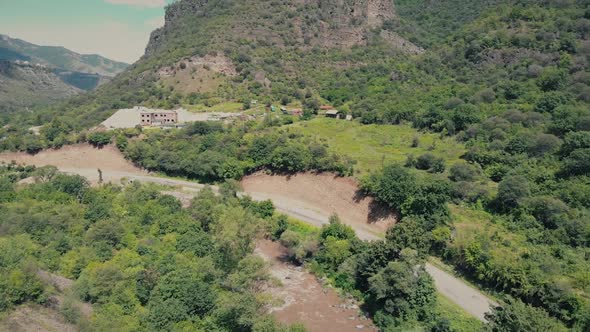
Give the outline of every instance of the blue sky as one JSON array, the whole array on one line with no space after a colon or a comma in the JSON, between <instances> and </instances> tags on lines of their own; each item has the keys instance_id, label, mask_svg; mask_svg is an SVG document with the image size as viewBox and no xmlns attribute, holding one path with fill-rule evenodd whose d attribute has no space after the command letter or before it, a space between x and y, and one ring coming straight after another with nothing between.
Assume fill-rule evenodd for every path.
<instances>
[{"instance_id":1,"label":"blue sky","mask_svg":"<svg viewBox=\"0 0 590 332\"><path fill-rule=\"evenodd\" d=\"M151 32L156 28L162 26L164 22L164 6L174 0L0 0L0 33L41 45L62 46L77 52L87 54L99 54L112 59L131 63L137 60L143 53Z\"/></svg>"}]
</instances>

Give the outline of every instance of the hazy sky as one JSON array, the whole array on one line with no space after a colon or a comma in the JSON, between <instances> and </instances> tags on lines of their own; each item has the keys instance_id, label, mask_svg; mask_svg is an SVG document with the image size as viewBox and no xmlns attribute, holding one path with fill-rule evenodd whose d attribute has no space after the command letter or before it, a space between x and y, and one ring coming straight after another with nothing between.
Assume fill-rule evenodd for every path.
<instances>
[{"instance_id":1,"label":"hazy sky","mask_svg":"<svg viewBox=\"0 0 590 332\"><path fill-rule=\"evenodd\" d=\"M174 0L0 0L0 34L4 34L36 44L52 46L63 46L79 53L90 54L99 54L111 59L131 63L137 60L143 53L152 30L163 25L164 21L164 6Z\"/></svg>"}]
</instances>

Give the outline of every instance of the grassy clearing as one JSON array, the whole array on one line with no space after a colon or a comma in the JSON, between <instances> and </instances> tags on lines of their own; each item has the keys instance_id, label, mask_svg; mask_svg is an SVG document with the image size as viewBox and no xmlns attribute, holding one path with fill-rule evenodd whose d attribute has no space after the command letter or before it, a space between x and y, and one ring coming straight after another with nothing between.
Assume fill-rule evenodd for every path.
<instances>
[{"instance_id":1,"label":"grassy clearing","mask_svg":"<svg viewBox=\"0 0 590 332\"><path fill-rule=\"evenodd\" d=\"M385 163L392 162L404 162L409 154L416 156L429 152L444 159L449 166L457 162L466 151L465 147L451 138L446 137L441 139L438 134L420 132L408 125L364 125L354 122L322 118L317 118L310 121L294 124L291 128L304 134L326 142L334 152L351 157L358 162L356 169L358 175L363 175L370 171L378 169ZM412 148L413 137L419 137L419 147Z\"/></svg>"},{"instance_id":2,"label":"grassy clearing","mask_svg":"<svg viewBox=\"0 0 590 332\"><path fill-rule=\"evenodd\" d=\"M233 113L242 112L243 103L233 102L224 102L208 107L203 104L191 105L183 105L188 110L194 112L214 112Z\"/></svg>"},{"instance_id":3,"label":"grassy clearing","mask_svg":"<svg viewBox=\"0 0 590 332\"><path fill-rule=\"evenodd\" d=\"M306 236L312 236L320 233L320 228L314 226L298 220L294 218L290 217L288 219L288 229L301 235Z\"/></svg>"},{"instance_id":4,"label":"grassy clearing","mask_svg":"<svg viewBox=\"0 0 590 332\"><path fill-rule=\"evenodd\" d=\"M463 332L481 331L483 327L483 323L480 321L474 318L462 309L448 299L444 296L439 293L438 295L437 308L438 313L443 317L449 320L452 331Z\"/></svg>"}]
</instances>

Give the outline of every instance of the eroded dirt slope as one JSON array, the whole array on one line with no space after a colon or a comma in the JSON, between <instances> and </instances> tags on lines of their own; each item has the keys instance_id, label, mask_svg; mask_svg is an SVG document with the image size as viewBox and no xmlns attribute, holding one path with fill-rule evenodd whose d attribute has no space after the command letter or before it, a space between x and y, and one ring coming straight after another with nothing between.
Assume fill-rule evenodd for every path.
<instances>
[{"instance_id":1,"label":"eroded dirt slope","mask_svg":"<svg viewBox=\"0 0 590 332\"><path fill-rule=\"evenodd\" d=\"M86 144L79 144L64 147L58 150L45 150L35 155L32 155L20 152L15 153L11 152L6 152L0 153L0 163L10 163L12 160L19 164L42 166L52 165L65 172L74 173L87 177L90 181L94 182L98 181L98 169L100 168L103 172L103 177L105 182L111 181L116 182L124 177L128 177L132 175L145 175L148 173L143 171L125 159L123 155L113 146L106 146L100 149L94 147Z\"/></svg>"},{"instance_id":2,"label":"eroded dirt slope","mask_svg":"<svg viewBox=\"0 0 590 332\"><path fill-rule=\"evenodd\" d=\"M333 289L326 288L309 272L286 261L285 257L286 249L276 242L265 240L258 243L256 253L262 257L271 264L270 270L272 275L280 281L282 285L273 287L267 290L274 296L283 303L271 309L272 314L281 322L290 324L301 323L311 332L333 332L376 331L371 321L364 317L359 310L358 306L354 301L342 299Z\"/></svg>"},{"instance_id":3,"label":"eroded dirt slope","mask_svg":"<svg viewBox=\"0 0 590 332\"><path fill-rule=\"evenodd\" d=\"M395 215L375 202L373 198L364 196L359 190L357 181L351 178L338 177L333 174L316 174L306 173L289 176L271 175L263 173L259 173L245 177L242 181L242 186L245 192L257 197L268 195L268 198L291 200L293 204L314 206L320 214L329 215L336 213L345 224L366 226L374 231L383 232L397 220Z\"/></svg>"}]
</instances>

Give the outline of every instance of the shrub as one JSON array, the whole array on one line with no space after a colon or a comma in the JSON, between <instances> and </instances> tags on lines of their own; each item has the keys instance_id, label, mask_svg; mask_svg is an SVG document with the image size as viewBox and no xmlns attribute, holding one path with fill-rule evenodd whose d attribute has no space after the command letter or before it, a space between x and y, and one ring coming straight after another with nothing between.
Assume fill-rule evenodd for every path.
<instances>
[{"instance_id":1,"label":"shrub","mask_svg":"<svg viewBox=\"0 0 590 332\"><path fill-rule=\"evenodd\" d=\"M498 189L497 199L501 206L506 209L517 207L522 200L526 198L530 195L530 190L529 185L527 179L522 176L516 175L506 176L506 178L500 182Z\"/></svg>"},{"instance_id":2,"label":"shrub","mask_svg":"<svg viewBox=\"0 0 590 332\"><path fill-rule=\"evenodd\" d=\"M106 132L95 132L88 135L87 139L89 143L97 147L101 147L110 144L112 136L110 133Z\"/></svg>"},{"instance_id":3,"label":"shrub","mask_svg":"<svg viewBox=\"0 0 590 332\"><path fill-rule=\"evenodd\" d=\"M441 158L435 157L432 153L427 153L416 158L415 165L416 168L422 170L427 170L433 173L441 173L445 171L445 161Z\"/></svg>"},{"instance_id":4,"label":"shrub","mask_svg":"<svg viewBox=\"0 0 590 332\"><path fill-rule=\"evenodd\" d=\"M474 181L479 175L479 169L473 165L468 163L456 163L451 167L450 172L450 179L457 182L460 181Z\"/></svg>"}]
</instances>

